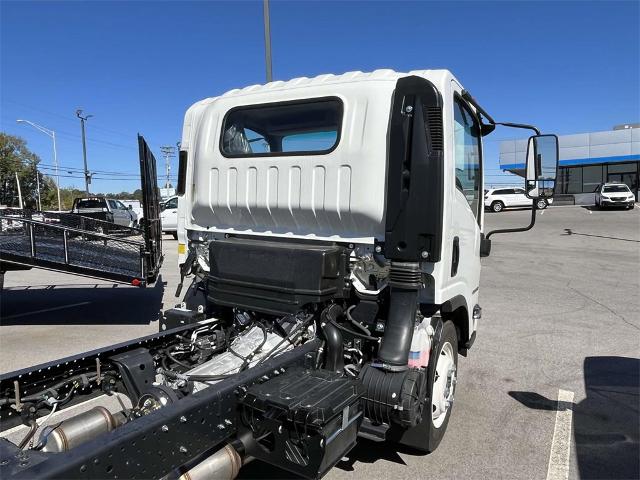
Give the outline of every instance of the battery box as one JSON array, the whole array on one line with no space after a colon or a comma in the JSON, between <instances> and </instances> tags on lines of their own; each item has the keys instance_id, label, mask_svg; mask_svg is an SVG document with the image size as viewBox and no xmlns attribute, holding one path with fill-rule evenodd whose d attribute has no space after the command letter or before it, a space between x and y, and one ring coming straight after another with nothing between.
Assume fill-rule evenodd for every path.
<instances>
[{"instance_id":1,"label":"battery box","mask_svg":"<svg viewBox=\"0 0 640 480\"><path fill-rule=\"evenodd\" d=\"M347 273L348 254L345 248L333 244L303 243L288 241L270 241L239 238L230 238L210 242L210 271L207 278L207 296L211 303L247 310L280 315L298 313L305 305L325 302L333 298L343 298L346 292L345 277Z\"/></svg>"},{"instance_id":2,"label":"battery box","mask_svg":"<svg viewBox=\"0 0 640 480\"><path fill-rule=\"evenodd\" d=\"M241 401L242 427L249 430L254 440L248 448L248 454L269 463L307 478L320 478L355 446L358 430L363 417L360 399L363 394L363 386L358 380L347 378L328 370L309 370L301 368L293 368L278 376L249 388Z\"/></svg>"}]
</instances>

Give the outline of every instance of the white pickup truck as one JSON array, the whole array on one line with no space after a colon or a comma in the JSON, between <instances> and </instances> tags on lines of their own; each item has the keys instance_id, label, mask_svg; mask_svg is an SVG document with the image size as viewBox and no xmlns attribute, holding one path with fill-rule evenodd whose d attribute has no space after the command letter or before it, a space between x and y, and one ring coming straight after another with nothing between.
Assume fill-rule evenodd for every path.
<instances>
[{"instance_id":1,"label":"white pickup truck","mask_svg":"<svg viewBox=\"0 0 640 480\"><path fill-rule=\"evenodd\" d=\"M77 214L88 217L113 223L117 225L125 226L134 228L138 226L138 217L131 206L127 207L119 200L102 197L87 197L83 198L78 198L74 199L71 213Z\"/></svg>"}]
</instances>

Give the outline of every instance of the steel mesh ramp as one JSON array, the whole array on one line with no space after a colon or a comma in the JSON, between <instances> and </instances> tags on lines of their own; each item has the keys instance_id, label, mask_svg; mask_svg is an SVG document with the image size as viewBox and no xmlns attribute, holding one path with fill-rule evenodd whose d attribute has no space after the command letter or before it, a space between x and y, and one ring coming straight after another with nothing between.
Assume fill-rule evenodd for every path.
<instances>
[{"instance_id":1,"label":"steel mesh ramp","mask_svg":"<svg viewBox=\"0 0 640 480\"><path fill-rule=\"evenodd\" d=\"M12 208L0 209L0 274L13 266L41 268L143 286L155 282L163 262L159 198L159 192L157 187L156 160L143 137L138 135L139 156L144 217L140 228L132 228L76 214L57 212L34 211Z\"/></svg>"},{"instance_id":2,"label":"steel mesh ramp","mask_svg":"<svg viewBox=\"0 0 640 480\"><path fill-rule=\"evenodd\" d=\"M73 214L40 212L14 209L0 210L0 262L47 269L138 285L142 285L155 280L155 270L148 268L144 238L140 230L116 225L94 219Z\"/></svg>"}]
</instances>

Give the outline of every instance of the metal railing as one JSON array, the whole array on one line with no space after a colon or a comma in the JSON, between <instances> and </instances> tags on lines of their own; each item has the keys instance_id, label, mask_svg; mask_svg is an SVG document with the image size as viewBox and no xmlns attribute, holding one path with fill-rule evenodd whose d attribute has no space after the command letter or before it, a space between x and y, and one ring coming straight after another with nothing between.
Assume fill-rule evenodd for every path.
<instances>
[{"instance_id":1,"label":"metal railing","mask_svg":"<svg viewBox=\"0 0 640 480\"><path fill-rule=\"evenodd\" d=\"M54 216L58 221L51 223L51 215L40 212L19 212L14 209L0 210L0 261L59 270L113 280L129 282L137 279L139 283L145 283L147 271L145 257L146 252L145 243L140 230L128 228L113 228L112 224L89 218L71 218L80 216L69 214L59 214ZM84 228L67 225L73 223Z\"/></svg>"}]
</instances>

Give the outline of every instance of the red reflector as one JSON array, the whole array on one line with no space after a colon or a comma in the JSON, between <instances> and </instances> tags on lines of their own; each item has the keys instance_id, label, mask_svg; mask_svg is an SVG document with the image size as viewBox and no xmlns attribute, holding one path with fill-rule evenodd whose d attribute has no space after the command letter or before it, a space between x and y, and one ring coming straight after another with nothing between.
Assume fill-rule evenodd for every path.
<instances>
[{"instance_id":1,"label":"red reflector","mask_svg":"<svg viewBox=\"0 0 640 480\"><path fill-rule=\"evenodd\" d=\"M132 285L135 286L140 286L142 282L138 279L133 279L131 282Z\"/></svg>"}]
</instances>

